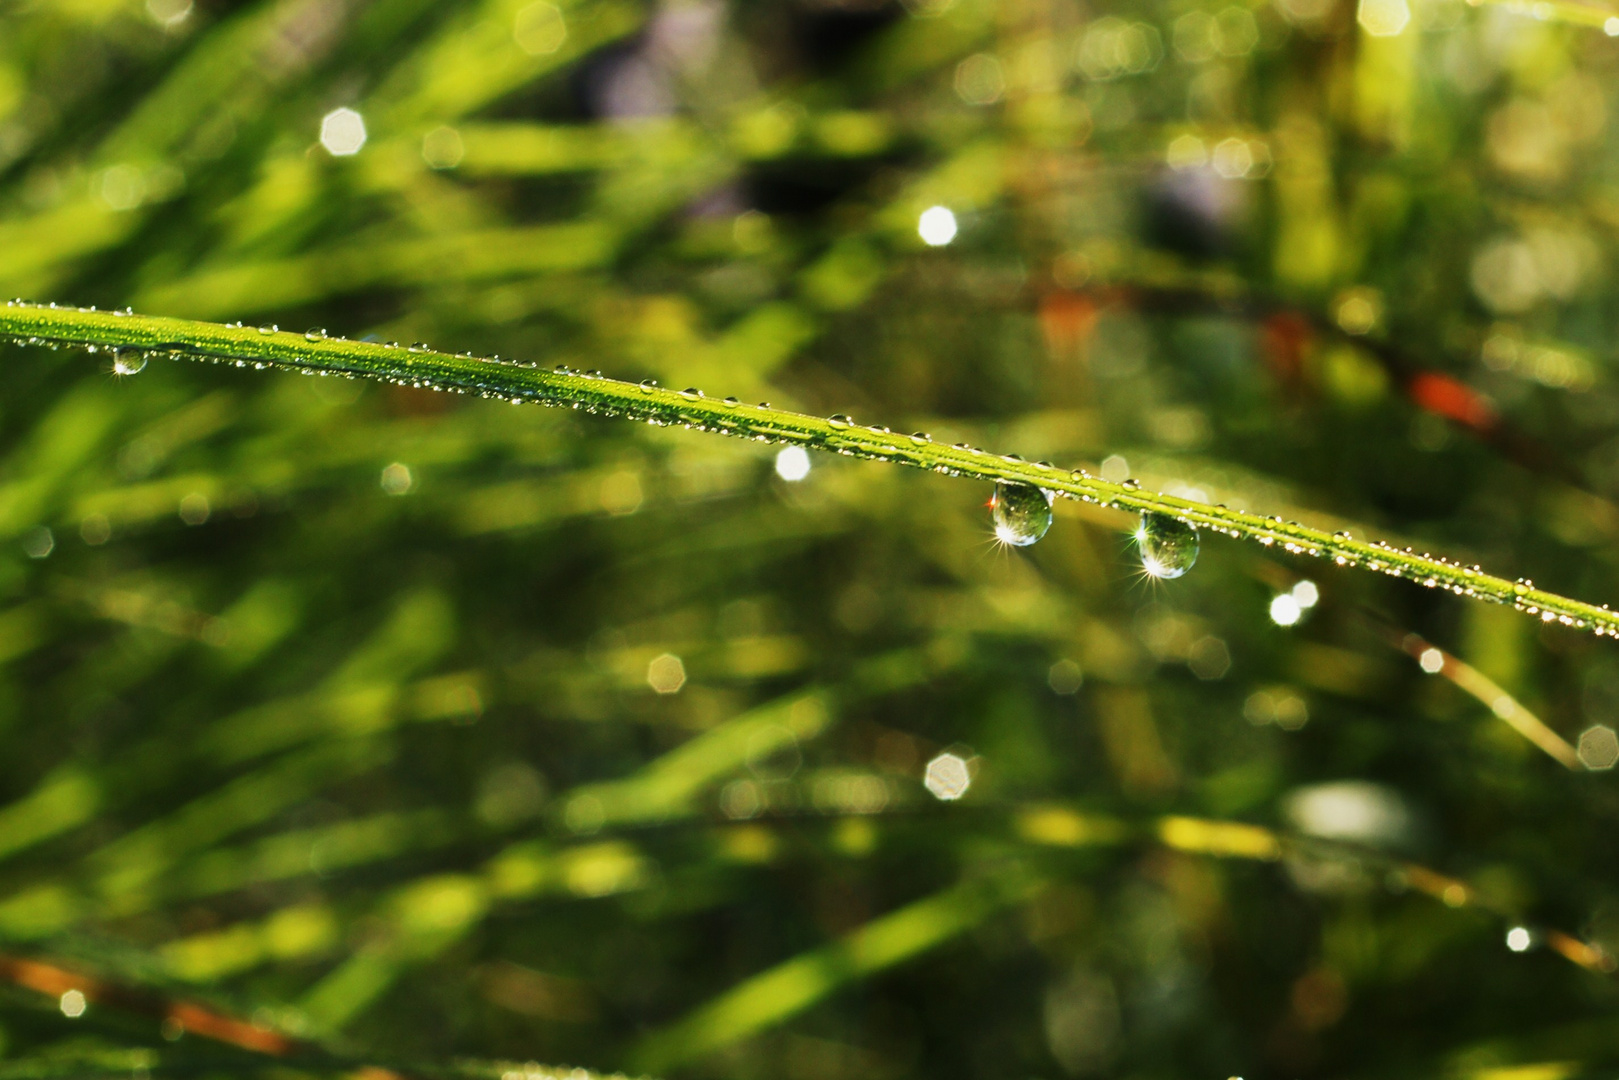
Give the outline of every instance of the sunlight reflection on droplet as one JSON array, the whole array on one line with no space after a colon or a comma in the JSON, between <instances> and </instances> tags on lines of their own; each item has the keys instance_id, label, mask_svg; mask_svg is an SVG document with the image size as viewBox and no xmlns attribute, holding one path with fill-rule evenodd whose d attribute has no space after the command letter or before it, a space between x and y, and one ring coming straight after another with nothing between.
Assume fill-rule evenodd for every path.
<instances>
[{"instance_id":1,"label":"sunlight reflection on droplet","mask_svg":"<svg viewBox=\"0 0 1619 1080\"><path fill-rule=\"evenodd\" d=\"M971 785L970 769L966 760L953 753L946 752L935 757L927 765L924 777L924 784L928 791L941 801L953 801L962 797Z\"/></svg>"},{"instance_id":2,"label":"sunlight reflection on droplet","mask_svg":"<svg viewBox=\"0 0 1619 1080\"><path fill-rule=\"evenodd\" d=\"M332 156L351 156L358 153L367 140L367 131L362 115L355 110L344 107L329 112L322 120L320 132L320 143Z\"/></svg>"},{"instance_id":3,"label":"sunlight reflection on droplet","mask_svg":"<svg viewBox=\"0 0 1619 1080\"><path fill-rule=\"evenodd\" d=\"M1315 583L1308 579L1302 579L1291 589L1291 595L1301 609L1308 609L1314 607L1319 601L1319 590Z\"/></svg>"},{"instance_id":4,"label":"sunlight reflection on droplet","mask_svg":"<svg viewBox=\"0 0 1619 1080\"><path fill-rule=\"evenodd\" d=\"M1444 655L1438 648L1428 648L1421 653L1418 659L1421 669L1428 674L1438 674L1444 666Z\"/></svg>"},{"instance_id":5,"label":"sunlight reflection on droplet","mask_svg":"<svg viewBox=\"0 0 1619 1080\"><path fill-rule=\"evenodd\" d=\"M1523 926L1514 926L1507 932L1505 940L1507 946L1511 951L1519 953L1527 951L1532 943L1531 933Z\"/></svg>"},{"instance_id":6,"label":"sunlight reflection on droplet","mask_svg":"<svg viewBox=\"0 0 1619 1080\"><path fill-rule=\"evenodd\" d=\"M1032 545L1045 535L1053 521L1051 493L1031 485L1001 481L996 484L991 502L994 536L1003 544L1022 547Z\"/></svg>"},{"instance_id":7,"label":"sunlight reflection on droplet","mask_svg":"<svg viewBox=\"0 0 1619 1080\"><path fill-rule=\"evenodd\" d=\"M802 447L790 446L778 452L775 461L775 470L782 479L791 482L797 482L806 478L811 470L811 461L807 452Z\"/></svg>"},{"instance_id":8,"label":"sunlight reflection on droplet","mask_svg":"<svg viewBox=\"0 0 1619 1080\"><path fill-rule=\"evenodd\" d=\"M87 1008L87 998L81 990L71 989L62 994L59 1001L59 1008L63 1015L70 1018L77 1018L83 1016Z\"/></svg>"},{"instance_id":9,"label":"sunlight reflection on droplet","mask_svg":"<svg viewBox=\"0 0 1619 1080\"><path fill-rule=\"evenodd\" d=\"M1180 577L1193 567L1199 554L1200 542L1196 529L1188 524L1165 514L1144 512L1133 535L1139 548L1143 570L1150 577L1161 580L1170 580Z\"/></svg>"},{"instance_id":10,"label":"sunlight reflection on droplet","mask_svg":"<svg viewBox=\"0 0 1619 1080\"><path fill-rule=\"evenodd\" d=\"M956 237L958 230L957 219L951 210L943 206L932 206L922 212L918 222L918 234L925 243L935 247L947 245Z\"/></svg>"},{"instance_id":11,"label":"sunlight reflection on droplet","mask_svg":"<svg viewBox=\"0 0 1619 1080\"><path fill-rule=\"evenodd\" d=\"M145 369L147 362L145 355L136 349L121 349L116 351L112 369L114 374L120 376L129 376L138 374Z\"/></svg>"}]
</instances>

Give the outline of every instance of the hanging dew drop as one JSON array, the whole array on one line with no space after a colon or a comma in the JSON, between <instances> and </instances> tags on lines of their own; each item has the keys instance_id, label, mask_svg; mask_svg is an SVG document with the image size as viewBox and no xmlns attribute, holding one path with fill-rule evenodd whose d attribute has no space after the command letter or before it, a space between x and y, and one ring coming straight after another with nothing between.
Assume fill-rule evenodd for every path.
<instances>
[{"instance_id":1,"label":"hanging dew drop","mask_svg":"<svg viewBox=\"0 0 1619 1080\"><path fill-rule=\"evenodd\" d=\"M1193 567L1199 554L1199 535L1194 527L1165 514L1146 512L1142 516L1134 536L1139 547L1143 568L1146 574L1154 578L1167 580L1180 577Z\"/></svg>"},{"instance_id":2,"label":"hanging dew drop","mask_svg":"<svg viewBox=\"0 0 1619 1080\"><path fill-rule=\"evenodd\" d=\"M133 349L120 349L115 352L113 364L113 372L118 375L125 376L138 374L144 369L147 363L147 357L142 353Z\"/></svg>"},{"instance_id":3,"label":"hanging dew drop","mask_svg":"<svg viewBox=\"0 0 1619 1080\"><path fill-rule=\"evenodd\" d=\"M1046 534L1052 522L1051 494L1040 488L1025 484L1001 481L996 484L991 502L994 533L999 542L1020 547L1032 545Z\"/></svg>"}]
</instances>

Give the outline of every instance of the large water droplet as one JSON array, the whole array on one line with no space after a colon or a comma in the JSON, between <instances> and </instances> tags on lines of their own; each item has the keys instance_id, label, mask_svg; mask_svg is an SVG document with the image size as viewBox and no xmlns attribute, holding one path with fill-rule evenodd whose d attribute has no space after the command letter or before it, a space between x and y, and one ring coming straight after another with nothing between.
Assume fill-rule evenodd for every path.
<instances>
[{"instance_id":1,"label":"large water droplet","mask_svg":"<svg viewBox=\"0 0 1619 1080\"><path fill-rule=\"evenodd\" d=\"M147 358L144 353L134 349L125 348L116 350L113 365L113 372L118 375L132 375L140 373L145 367L147 363Z\"/></svg>"},{"instance_id":2,"label":"large water droplet","mask_svg":"<svg viewBox=\"0 0 1619 1080\"><path fill-rule=\"evenodd\" d=\"M1051 495L1042 489L1030 485L1003 481L996 484L991 503L995 537L1002 542L1014 546L1028 546L1040 540L1047 532L1052 522Z\"/></svg>"},{"instance_id":3,"label":"large water droplet","mask_svg":"<svg viewBox=\"0 0 1619 1080\"><path fill-rule=\"evenodd\" d=\"M1168 515L1145 511L1134 535L1139 547L1144 571L1150 576L1159 579L1171 579L1180 577L1193 567L1199 554L1199 535L1194 527Z\"/></svg>"}]
</instances>

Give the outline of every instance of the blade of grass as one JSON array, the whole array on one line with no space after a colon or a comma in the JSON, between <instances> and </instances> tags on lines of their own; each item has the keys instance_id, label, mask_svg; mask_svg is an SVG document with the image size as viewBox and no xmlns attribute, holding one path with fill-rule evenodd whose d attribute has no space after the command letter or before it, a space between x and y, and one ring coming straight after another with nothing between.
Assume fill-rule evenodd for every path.
<instances>
[{"instance_id":1,"label":"blade of grass","mask_svg":"<svg viewBox=\"0 0 1619 1080\"><path fill-rule=\"evenodd\" d=\"M1607 608L1541 590L1524 580L1513 582L1440 557L1268 517L1144 490L1130 481L1115 483L1085 472L995 455L966 445L945 446L920 433L906 437L882 427L862 427L843 415L825 418L704 396L699 390L674 391L564 369L553 371L522 364L430 350L259 328L11 301L0 309L0 334L25 344L118 350L319 374L376 378L416 387L471 393L518 403L531 402L772 443L795 445L982 480L1033 485L1062 496L1129 511L1165 515L1193 526L1347 566L1362 567L1473 598L1509 605L1547 621L1619 637L1619 616Z\"/></svg>"}]
</instances>

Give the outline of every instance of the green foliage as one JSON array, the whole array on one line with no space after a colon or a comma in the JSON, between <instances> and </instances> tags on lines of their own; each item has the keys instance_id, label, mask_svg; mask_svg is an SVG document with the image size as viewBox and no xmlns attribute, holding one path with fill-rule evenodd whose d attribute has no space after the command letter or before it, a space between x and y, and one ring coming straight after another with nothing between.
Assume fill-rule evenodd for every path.
<instances>
[{"instance_id":1,"label":"green foliage","mask_svg":"<svg viewBox=\"0 0 1619 1080\"><path fill-rule=\"evenodd\" d=\"M1474 7L1444 0L886 2L75 0L0 13L0 290L36 301L0 307L6 345L0 440L0 1075L412 1075L586 1080L613 1070L715 1078L1422 1075L1573 1077L1612 1070L1619 884L1610 856L1619 677L1600 600L1615 595L1614 101L1609 15L1575 3ZM1016 551L992 540L994 482L1059 492L1048 535ZM1045 521L1017 487L1019 540Z\"/></svg>"}]
</instances>

